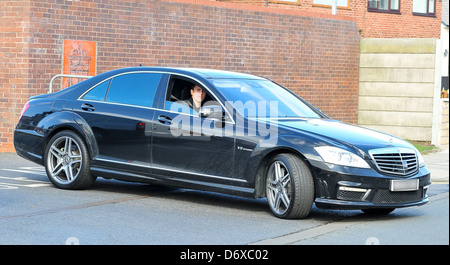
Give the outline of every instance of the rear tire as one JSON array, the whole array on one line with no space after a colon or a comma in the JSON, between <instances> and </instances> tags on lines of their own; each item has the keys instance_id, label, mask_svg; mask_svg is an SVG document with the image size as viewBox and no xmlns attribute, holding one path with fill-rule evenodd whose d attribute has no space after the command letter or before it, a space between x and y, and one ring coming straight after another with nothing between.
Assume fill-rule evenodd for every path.
<instances>
[{"instance_id":1,"label":"rear tire","mask_svg":"<svg viewBox=\"0 0 450 265\"><path fill-rule=\"evenodd\" d=\"M266 195L271 210L276 217L288 219L300 219L308 216L312 207L314 200L314 181L310 170L304 161L297 156L292 154L285 153L274 156L269 163L266 172Z\"/></svg>"},{"instance_id":2,"label":"rear tire","mask_svg":"<svg viewBox=\"0 0 450 265\"><path fill-rule=\"evenodd\" d=\"M61 131L53 136L46 147L44 158L44 163L49 180L58 188L67 189L86 189L93 185L96 179L96 177L91 176L90 169L90 160L86 145L82 139L75 133L71 131Z\"/></svg>"}]
</instances>

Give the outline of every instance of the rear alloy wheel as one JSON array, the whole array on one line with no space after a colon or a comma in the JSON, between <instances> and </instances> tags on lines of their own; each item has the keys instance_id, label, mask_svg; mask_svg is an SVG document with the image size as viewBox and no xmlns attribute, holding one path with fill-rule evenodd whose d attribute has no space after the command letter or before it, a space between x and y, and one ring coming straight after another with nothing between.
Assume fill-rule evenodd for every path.
<instances>
[{"instance_id":1,"label":"rear alloy wheel","mask_svg":"<svg viewBox=\"0 0 450 265\"><path fill-rule=\"evenodd\" d=\"M297 156L292 154L279 154L270 161L266 176L266 192L267 198L270 208L275 216L288 219L297 219L304 218L309 215L314 199L314 184L311 172L305 162Z\"/></svg>"},{"instance_id":2,"label":"rear alloy wheel","mask_svg":"<svg viewBox=\"0 0 450 265\"><path fill-rule=\"evenodd\" d=\"M89 157L86 146L80 137L72 131L62 131L53 136L47 146L45 154L45 165L48 177L53 184L59 188L68 189L86 189L94 183L96 178L91 176L89 166Z\"/></svg>"}]
</instances>

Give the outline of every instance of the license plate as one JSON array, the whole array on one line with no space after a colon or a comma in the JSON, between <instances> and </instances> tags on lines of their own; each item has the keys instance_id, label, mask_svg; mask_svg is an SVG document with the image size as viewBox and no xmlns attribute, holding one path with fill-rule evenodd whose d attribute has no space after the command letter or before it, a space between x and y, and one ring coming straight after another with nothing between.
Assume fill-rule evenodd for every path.
<instances>
[{"instance_id":1,"label":"license plate","mask_svg":"<svg viewBox=\"0 0 450 265\"><path fill-rule=\"evenodd\" d=\"M391 180L390 187L390 191L414 191L418 190L419 186L419 179L410 179L406 180Z\"/></svg>"}]
</instances>

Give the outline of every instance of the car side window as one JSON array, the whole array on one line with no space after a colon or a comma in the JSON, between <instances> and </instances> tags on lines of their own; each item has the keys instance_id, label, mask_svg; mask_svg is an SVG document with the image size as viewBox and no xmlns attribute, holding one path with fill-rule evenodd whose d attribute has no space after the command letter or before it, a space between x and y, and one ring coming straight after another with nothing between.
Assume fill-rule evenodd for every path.
<instances>
[{"instance_id":1,"label":"car side window","mask_svg":"<svg viewBox=\"0 0 450 265\"><path fill-rule=\"evenodd\" d=\"M198 112L194 110L192 104L193 104L191 92L191 88L192 90L196 84L196 83L189 81L184 78L172 77L168 84L168 88L166 96L164 109L176 112L198 115ZM212 97L210 96L208 91L204 90L206 94L203 103L210 101Z\"/></svg>"},{"instance_id":2,"label":"car side window","mask_svg":"<svg viewBox=\"0 0 450 265\"><path fill-rule=\"evenodd\" d=\"M83 99L87 100L104 101L105 99L106 93L108 89L110 83L110 79L106 81L101 83L96 86L83 96Z\"/></svg>"},{"instance_id":3,"label":"car side window","mask_svg":"<svg viewBox=\"0 0 450 265\"><path fill-rule=\"evenodd\" d=\"M156 73L133 73L131 74L127 74L115 77L111 82L109 90L107 94L106 101L116 103L148 107L152 107L156 92L158 86L162 76L162 74Z\"/></svg>"}]
</instances>

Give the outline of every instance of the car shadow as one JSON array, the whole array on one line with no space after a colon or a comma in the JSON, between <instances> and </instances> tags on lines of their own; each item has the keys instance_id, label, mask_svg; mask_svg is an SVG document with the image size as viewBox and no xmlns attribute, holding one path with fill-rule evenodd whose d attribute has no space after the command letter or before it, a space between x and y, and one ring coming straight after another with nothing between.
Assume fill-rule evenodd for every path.
<instances>
[{"instance_id":1,"label":"car shadow","mask_svg":"<svg viewBox=\"0 0 450 265\"><path fill-rule=\"evenodd\" d=\"M131 182L127 182L111 179L104 179L100 178L96 182L92 190L106 192L128 194L152 197L180 202L186 202L191 204L225 208L229 210L244 211L255 214L274 217L268 206L266 198L256 199L248 198L206 191L202 191L183 188ZM343 210L321 209L313 205L310 215L305 219L310 220L323 222L348 221L382 221L403 218L413 217L422 214L421 211L409 211L406 213L399 208L392 213L384 215L376 215L366 214L359 210Z\"/></svg>"},{"instance_id":2,"label":"car shadow","mask_svg":"<svg viewBox=\"0 0 450 265\"><path fill-rule=\"evenodd\" d=\"M214 192L204 191L168 186L164 186L152 184L127 182L110 179L97 179L97 180L92 190L107 192L133 194L133 195L155 197L163 199L168 199L186 202L199 205L200 204L208 206L219 207L256 212L263 212L267 214L272 214L267 204L267 199L255 199L223 194Z\"/></svg>"}]
</instances>

